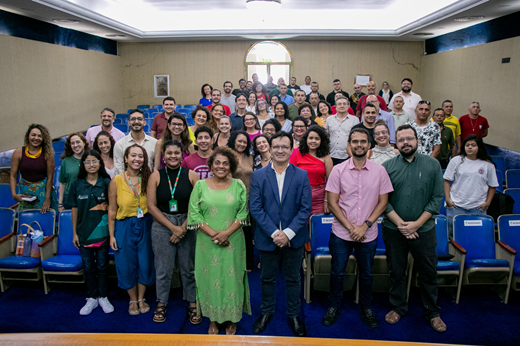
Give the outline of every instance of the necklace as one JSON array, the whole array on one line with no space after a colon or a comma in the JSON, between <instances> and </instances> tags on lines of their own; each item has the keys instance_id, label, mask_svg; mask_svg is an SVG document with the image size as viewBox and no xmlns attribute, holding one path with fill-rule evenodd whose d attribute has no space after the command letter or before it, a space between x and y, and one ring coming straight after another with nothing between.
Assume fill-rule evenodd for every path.
<instances>
[{"instance_id":1,"label":"necklace","mask_svg":"<svg viewBox=\"0 0 520 346\"><path fill-rule=\"evenodd\" d=\"M40 147L37 153L33 155L34 154L30 154L29 150L29 146L26 146L25 153L28 158L35 159L39 157L41 155L42 151L42 147Z\"/></svg>"},{"instance_id":2,"label":"necklace","mask_svg":"<svg viewBox=\"0 0 520 346\"><path fill-rule=\"evenodd\" d=\"M472 132L475 132L475 128L478 124L478 114L477 117L475 120L476 120L475 125L473 124L473 120L470 115L470 117L469 117L472 129Z\"/></svg>"}]
</instances>

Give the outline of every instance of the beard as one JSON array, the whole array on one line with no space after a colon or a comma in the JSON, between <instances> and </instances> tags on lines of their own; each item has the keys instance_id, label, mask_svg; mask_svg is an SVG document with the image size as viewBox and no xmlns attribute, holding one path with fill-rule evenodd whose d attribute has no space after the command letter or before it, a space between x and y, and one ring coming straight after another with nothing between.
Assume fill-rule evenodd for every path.
<instances>
[{"instance_id":1,"label":"beard","mask_svg":"<svg viewBox=\"0 0 520 346\"><path fill-rule=\"evenodd\" d=\"M402 89L401 90L406 93L410 92L411 90L411 88L409 87L402 87Z\"/></svg>"},{"instance_id":2,"label":"beard","mask_svg":"<svg viewBox=\"0 0 520 346\"><path fill-rule=\"evenodd\" d=\"M359 158L365 157L368 151L369 150L366 150L361 153L357 153L356 150L353 150L352 152L352 156Z\"/></svg>"},{"instance_id":3,"label":"beard","mask_svg":"<svg viewBox=\"0 0 520 346\"><path fill-rule=\"evenodd\" d=\"M411 146L411 150L408 152L404 152L402 149L404 149L404 147L401 149L398 149L400 154L405 158L409 158L413 156L417 151L417 146Z\"/></svg>"}]
</instances>

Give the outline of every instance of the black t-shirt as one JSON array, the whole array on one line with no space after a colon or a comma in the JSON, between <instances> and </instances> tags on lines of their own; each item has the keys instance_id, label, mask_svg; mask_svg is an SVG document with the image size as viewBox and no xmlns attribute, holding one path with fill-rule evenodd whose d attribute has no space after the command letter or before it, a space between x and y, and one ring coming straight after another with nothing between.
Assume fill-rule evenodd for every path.
<instances>
[{"instance_id":1,"label":"black t-shirt","mask_svg":"<svg viewBox=\"0 0 520 346\"><path fill-rule=\"evenodd\" d=\"M370 137L369 140L371 144L370 149L374 148L377 144L375 140L374 139L374 128L367 128L364 124L363 122L360 123L352 127L352 129L357 128L362 128L366 129L369 133Z\"/></svg>"},{"instance_id":2,"label":"black t-shirt","mask_svg":"<svg viewBox=\"0 0 520 346\"><path fill-rule=\"evenodd\" d=\"M184 214L188 212L188 208L190 196L193 189L193 187L189 178L189 169L184 167L181 172L177 186L174 195L174 197L177 202L178 208L178 212L169 212L169 201L172 199L167 175L166 174L166 169L159 169L160 181L156 193L157 207L162 212L174 215L177 214ZM179 169L171 170L169 168L168 173L171 183L173 189L178 172Z\"/></svg>"},{"instance_id":3,"label":"black t-shirt","mask_svg":"<svg viewBox=\"0 0 520 346\"><path fill-rule=\"evenodd\" d=\"M336 93L333 91L327 95L326 101L332 106L336 105L335 104L335 97ZM342 90L340 91L348 100L349 98L349 94L346 92Z\"/></svg>"}]
</instances>

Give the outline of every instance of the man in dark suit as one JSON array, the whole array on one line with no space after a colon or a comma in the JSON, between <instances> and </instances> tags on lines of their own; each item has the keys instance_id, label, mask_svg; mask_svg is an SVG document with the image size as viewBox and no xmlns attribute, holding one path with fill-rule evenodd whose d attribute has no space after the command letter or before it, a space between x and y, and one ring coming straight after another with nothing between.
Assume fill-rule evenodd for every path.
<instances>
[{"instance_id":1,"label":"man in dark suit","mask_svg":"<svg viewBox=\"0 0 520 346\"><path fill-rule=\"evenodd\" d=\"M307 220L311 214L312 194L307 172L296 167L288 162L294 145L292 136L284 132L278 132L271 138L270 143L272 151L272 164L252 173L250 187L250 213L256 221L256 226L254 234L255 245L260 253L262 287L262 314L253 325L253 332L258 335L265 330L275 310L276 277L281 266L283 271L286 287L287 313L292 331L297 336L306 336L306 329L299 317L301 284L300 275L304 245L309 239Z\"/></svg>"}]
</instances>

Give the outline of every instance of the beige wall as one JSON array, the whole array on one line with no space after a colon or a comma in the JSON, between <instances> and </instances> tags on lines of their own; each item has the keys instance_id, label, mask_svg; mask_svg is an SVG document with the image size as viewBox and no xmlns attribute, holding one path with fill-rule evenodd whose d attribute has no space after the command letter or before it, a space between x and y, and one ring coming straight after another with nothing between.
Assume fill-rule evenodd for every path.
<instances>
[{"instance_id":1,"label":"beige wall","mask_svg":"<svg viewBox=\"0 0 520 346\"><path fill-rule=\"evenodd\" d=\"M163 99L153 99L153 76L163 74L170 75L170 93L179 104L196 104L201 96L200 88L205 82L221 89L224 81L229 79L236 85L239 78L244 78L244 63L245 53L254 41L240 41L139 43L119 43L119 54L122 59L123 96L124 108L129 109L139 104L160 104ZM305 75L311 75L312 79L320 82L320 92L325 95L332 90L332 79L341 78L345 90L351 93L356 74L372 74L378 86L386 79L394 89L399 90L400 81L405 76L410 77L419 85L421 56L423 52L423 42L362 41L283 41L293 56L293 74L298 78L298 83L303 83Z\"/></svg>"},{"instance_id":2,"label":"beige wall","mask_svg":"<svg viewBox=\"0 0 520 346\"><path fill-rule=\"evenodd\" d=\"M519 37L467 48L422 57L421 68L421 96L425 99L432 101L434 106L440 106L443 100L450 99L454 102L454 115L458 117L468 113L468 107L472 101L479 101L482 109L481 115L485 116L490 124L489 135L486 139L486 143L520 152L520 143L518 139L518 99L520 87L520 37ZM511 56L511 63L502 64L500 59Z\"/></svg>"},{"instance_id":3,"label":"beige wall","mask_svg":"<svg viewBox=\"0 0 520 346\"><path fill-rule=\"evenodd\" d=\"M73 131L86 130L93 124L99 123L99 116L101 109L108 106L122 111L121 82L121 59L117 56L83 50L2 35L0 35L0 115L1 119L0 136L0 151L8 150L22 145L25 132L30 123L40 123L48 127L52 137L63 136Z\"/></svg>"}]
</instances>

